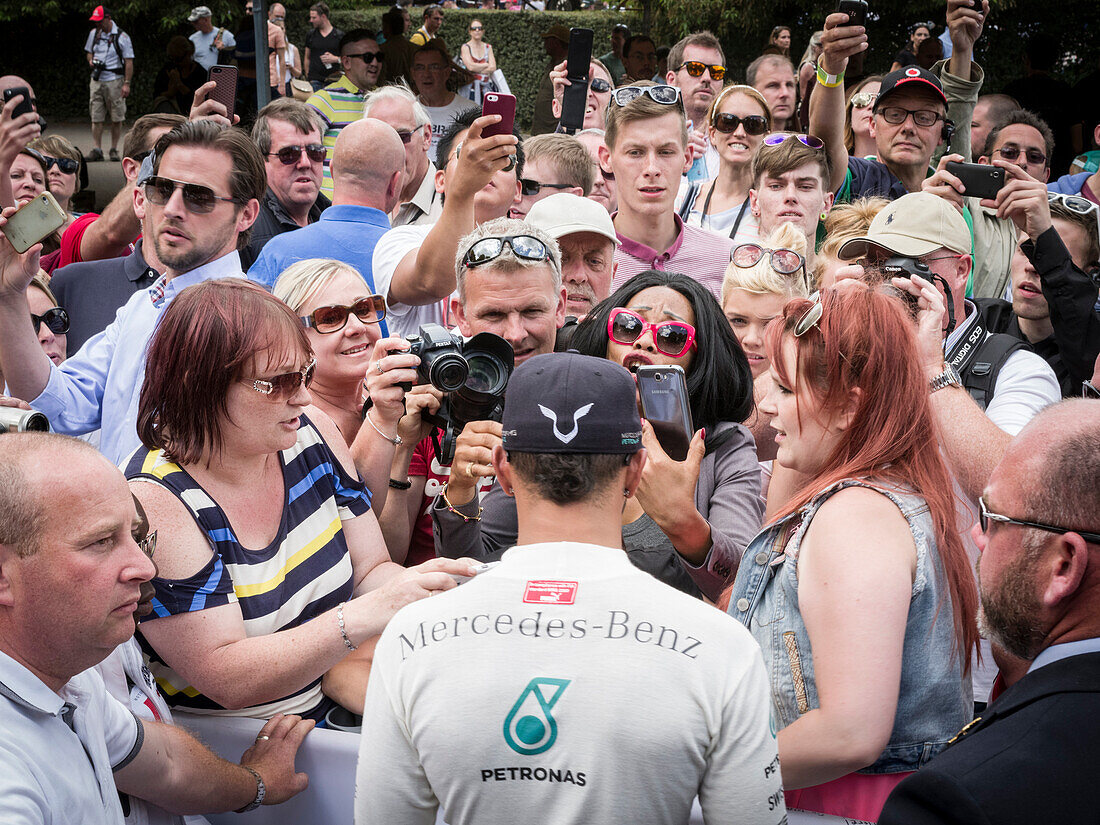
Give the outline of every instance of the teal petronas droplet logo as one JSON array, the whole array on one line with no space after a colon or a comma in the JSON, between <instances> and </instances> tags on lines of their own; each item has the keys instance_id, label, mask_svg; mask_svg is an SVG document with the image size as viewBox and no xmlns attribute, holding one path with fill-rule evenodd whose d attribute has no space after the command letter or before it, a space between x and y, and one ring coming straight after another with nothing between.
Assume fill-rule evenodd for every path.
<instances>
[{"instance_id":1,"label":"teal petronas droplet logo","mask_svg":"<svg viewBox=\"0 0 1100 825\"><path fill-rule=\"evenodd\" d=\"M571 680L537 677L529 682L509 712L504 722L503 732L506 743L516 752L523 755L536 755L547 751L556 741L558 729L556 721L550 712Z\"/></svg>"}]
</instances>

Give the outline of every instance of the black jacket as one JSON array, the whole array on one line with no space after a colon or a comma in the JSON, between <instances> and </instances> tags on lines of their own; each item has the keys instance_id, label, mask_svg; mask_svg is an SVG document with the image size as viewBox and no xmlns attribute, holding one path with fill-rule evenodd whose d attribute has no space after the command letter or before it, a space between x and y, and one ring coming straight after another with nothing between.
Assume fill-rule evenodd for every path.
<instances>
[{"instance_id":1,"label":"black jacket","mask_svg":"<svg viewBox=\"0 0 1100 825\"><path fill-rule=\"evenodd\" d=\"M1100 764L1100 653L1088 653L1056 661L1027 675L989 706L978 722L935 759L898 785L890 796L878 821L881 825L1036 825L1040 823L1097 823L1100 819L1094 786Z\"/></svg>"},{"instance_id":2,"label":"black jacket","mask_svg":"<svg viewBox=\"0 0 1100 825\"><path fill-rule=\"evenodd\" d=\"M280 234L300 228L289 215L269 187L261 203L259 213L252 227L248 245L240 250L242 269L246 272L259 256L264 245L272 238ZM311 224L317 221L324 210L331 205L331 201L322 193L318 193L318 197L308 213L307 223Z\"/></svg>"},{"instance_id":3,"label":"black jacket","mask_svg":"<svg viewBox=\"0 0 1100 825\"><path fill-rule=\"evenodd\" d=\"M1095 310L1097 299L1097 287L1088 276L1074 265L1065 246L1052 226L1034 242L1026 241L1021 247L1038 273L1043 294L1047 301L1054 333L1051 337L1031 344L1034 351L1048 361L1058 378L1064 397L1080 395L1082 381L1091 378L1100 346L1100 317ZM1008 334L1026 341L1010 303L995 299L976 299L975 303L979 310L983 324L990 332Z\"/></svg>"}]
</instances>

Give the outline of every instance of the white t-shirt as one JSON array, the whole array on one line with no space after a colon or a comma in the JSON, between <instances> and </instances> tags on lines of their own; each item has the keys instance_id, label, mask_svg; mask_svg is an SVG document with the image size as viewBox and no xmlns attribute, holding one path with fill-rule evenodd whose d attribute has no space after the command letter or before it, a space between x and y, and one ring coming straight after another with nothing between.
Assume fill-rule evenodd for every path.
<instances>
[{"instance_id":1,"label":"white t-shirt","mask_svg":"<svg viewBox=\"0 0 1100 825\"><path fill-rule=\"evenodd\" d=\"M195 45L194 59L208 71L214 65L218 63L219 55L218 51L213 45L219 31L219 27L215 27L208 33L195 31L188 37ZM236 43L234 35L227 30L223 30L222 43L223 49L231 49L235 47Z\"/></svg>"},{"instance_id":2,"label":"white t-shirt","mask_svg":"<svg viewBox=\"0 0 1100 825\"><path fill-rule=\"evenodd\" d=\"M412 306L392 301L389 291L394 272L404 256L422 245L434 224L398 226L384 233L375 246L372 262L372 271L377 292L386 298L387 306L386 322L391 336L403 336L415 334L420 325L430 323L446 325L449 299L440 300L427 305Z\"/></svg>"},{"instance_id":3,"label":"white t-shirt","mask_svg":"<svg viewBox=\"0 0 1100 825\"><path fill-rule=\"evenodd\" d=\"M456 94L450 103L441 107L425 107L432 125L432 140L428 155L431 162L436 163L436 151L443 134L449 129L455 116L469 109L476 109L477 107L471 100Z\"/></svg>"},{"instance_id":4,"label":"white t-shirt","mask_svg":"<svg viewBox=\"0 0 1100 825\"><path fill-rule=\"evenodd\" d=\"M707 822L775 825L786 820L776 743L769 721L770 692L760 650L745 628L721 611L682 594L632 566L621 549L562 542L509 549L499 566L450 592L404 607L389 624L377 647L365 705L355 808L357 825L434 823L438 805L449 825L511 825L526 816L544 823L686 824L697 794Z\"/></svg>"}]
</instances>

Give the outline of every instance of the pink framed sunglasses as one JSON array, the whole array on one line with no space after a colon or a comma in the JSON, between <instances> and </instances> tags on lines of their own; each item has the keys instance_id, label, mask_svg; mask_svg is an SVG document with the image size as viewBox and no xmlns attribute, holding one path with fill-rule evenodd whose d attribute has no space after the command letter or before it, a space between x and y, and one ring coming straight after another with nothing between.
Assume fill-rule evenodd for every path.
<instances>
[{"instance_id":1,"label":"pink framed sunglasses","mask_svg":"<svg viewBox=\"0 0 1100 825\"><path fill-rule=\"evenodd\" d=\"M646 320L636 313L626 308L619 307L612 310L609 316L607 329L609 338L618 343L628 345L635 343L647 330L651 332L657 350L671 357L680 357L692 348L696 348L696 330L692 325L677 321L666 321L654 324Z\"/></svg>"}]
</instances>

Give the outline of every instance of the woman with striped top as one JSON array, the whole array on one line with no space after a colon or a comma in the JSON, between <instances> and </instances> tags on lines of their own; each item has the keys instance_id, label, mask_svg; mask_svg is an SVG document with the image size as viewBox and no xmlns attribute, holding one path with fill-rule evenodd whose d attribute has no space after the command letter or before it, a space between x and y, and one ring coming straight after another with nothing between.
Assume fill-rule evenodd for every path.
<instances>
[{"instance_id":1,"label":"woman with striped top","mask_svg":"<svg viewBox=\"0 0 1100 825\"><path fill-rule=\"evenodd\" d=\"M195 712L266 717L287 712L321 720L332 704L321 692L321 676L361 643L379 633L396 610L410 602L455 585L451 574L468 575L469 564L435 560L408 571L390 562L365 488L357 478L349 453L331 420L309 403L314 359L300 322L284 304L254 285L234 278L204 282L181 292L166 312L150 347L137 424L143 445L129 458L125 472L158 532L158 575L153 611L140 626L158 681L170 704Z\"/></svg>"}]
</instances>

